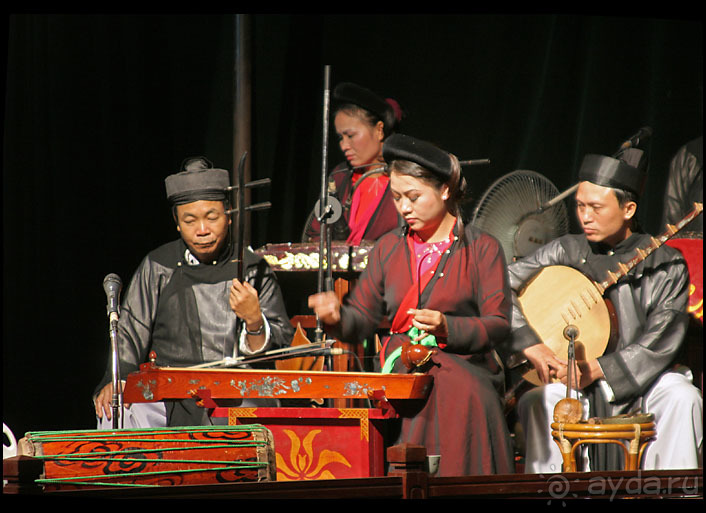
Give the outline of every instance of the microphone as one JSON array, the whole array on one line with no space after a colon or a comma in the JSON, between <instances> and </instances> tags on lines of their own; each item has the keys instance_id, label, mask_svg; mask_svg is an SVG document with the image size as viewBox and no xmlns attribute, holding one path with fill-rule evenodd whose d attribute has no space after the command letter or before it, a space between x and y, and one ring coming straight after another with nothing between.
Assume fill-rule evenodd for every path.
<instances>
[{"instance_id":1,"label":"microphone","mask_svg":"<svg viewBox=\"0 0 706 513\"><path fill-rule=\"evenodd\" d=\"M620 150L624 150L633 147L639 146L640 143L646 139L652 136L652 130L650 126L646 126L639 129L637 133L621 144Z\"/></svg>"},{"instance_id":2,"label":"microphone","mask_svg":"<svg viewBox=\"0 0 706 513\"><path fill-rule=\"evenodd\" d=\"M118 275L111 273L104 278L103 287L107 297L107 314L111 323L118 321L119 311L120 294L122 286L122 281Z\"/></svg>"},{"instance_id":3,"label":"microphone","mask_svg":"<svg viewBox=\"0 0 706 513\"><path fill-rule=\"evenodd\" d=\"M579 334L579 330L576 326L572 325L567 325L564 330L563 333L564 337L568 340L576 339L577 338Z\"/></svg>"}]
</instances>

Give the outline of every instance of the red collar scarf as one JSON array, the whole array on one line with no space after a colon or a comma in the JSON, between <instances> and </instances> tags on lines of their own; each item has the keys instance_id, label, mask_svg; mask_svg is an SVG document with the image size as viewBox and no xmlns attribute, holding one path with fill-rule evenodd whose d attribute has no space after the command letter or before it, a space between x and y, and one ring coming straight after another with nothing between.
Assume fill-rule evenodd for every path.
<instances>
[{"instance_id":1,"label":"red collar scarf","mask_svg":"<svg viewBox=\"0 0 706 513\"><path fill-rule=\"evenodd\" d=\"M389 181L389 177L385 175L367 177L359 184L354 193L352 198L349 222L350 233L347 240L347 244L355 246L359 245L363 237L371 219L375 212L383 197Z\"/></svg>"}]
</instances>

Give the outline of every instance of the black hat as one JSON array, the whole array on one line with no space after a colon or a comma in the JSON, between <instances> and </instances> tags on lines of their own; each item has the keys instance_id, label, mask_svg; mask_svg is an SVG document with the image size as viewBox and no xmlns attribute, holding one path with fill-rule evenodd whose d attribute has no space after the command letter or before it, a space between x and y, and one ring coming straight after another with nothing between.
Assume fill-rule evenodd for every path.
<instances>
[{"instance_id":1,"label":"black hat","mask_svg":"<svg viewBox=\"0 0 706 513\"><path fill-rule=\"evenodd\" d=\"M353 104L362 108L374 114L386 123L390 123L395 116L392 106L384 99L370 90L352 83L345 82L337 85L333 93L334 98L340 104Z\"/></svg>"},{"instance_id":2,"label":"black hat","mask_svg":"<svg viewBox=\"0 0 706 513\"><path fill-rule=\"evenodd\" d=\"M447 152L428 142L416 139L412 137L401 134L394 134L385 141L383 148L383 159L389 164L395 160L401 160L412 161L438 176L445 183L452 175L452 160Z\"/></svg>"},{"instance_id":3,"label":"black hat","mask_svg":"<svg viewBox=\"0 0 706 513\"><path fill-rule=\"evenodd\" d=\"M579 171L579 181L588 181L597 185L626 190L640 196L643 191L646 179L646 156L642 150L635 148L627 148L616 158L593 154L589 154L585 156Z\"/></svg>"},{"instance_id":4,"label":"black hat","mask_svg":"<svg viewBox=\"0 0 706 513\"><path fill-rule=\"evenodd\" d=\"M227 189L230 184L230 180L228 171L220 169L201 168L177 173L169 176L165 179L165 183L167 198L173 206L189 203L201 200L224 201L227 197Z\"/></svg>"}]
</instances>

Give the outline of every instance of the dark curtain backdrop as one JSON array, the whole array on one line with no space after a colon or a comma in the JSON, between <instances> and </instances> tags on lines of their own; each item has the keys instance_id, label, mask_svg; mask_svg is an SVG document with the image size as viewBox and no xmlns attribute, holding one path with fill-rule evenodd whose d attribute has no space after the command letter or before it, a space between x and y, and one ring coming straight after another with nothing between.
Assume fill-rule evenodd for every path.
<instances>
[{"instance_id":1,"label":"dark curtain backdrop","mask_svg":"<svg viewBox=\"0 0 706 513\"><path fill-rule=\"evenodd\" d=\"M177 236L164 195L163 178L176 170L187 155L207 155L218 167L233 168L233 111L235 19L233 15L24 15L8 16L3 165L3 421L15 432L93 428L91 394L108 361L108 332L102 281L107 273L118 273L126 283L143 255ZM546 15L538 16L344 16L252 15L253 116L251 161L253 178L272 178L272 187L256 192L254 200L272 200L272 210L254 214L251 246L298 240L304 221L320 190L324 65L332 65L331 82L354 81L400 101L407 114L402 131L435 142L464 159L491 158L491 165L464 169L477 199L493 181L518 168L543 173L561 192L573 185L584 153L611 154L643 125L652 127L650 180L639 211L647 229L658 232L667 165L677 147L702 133L702 22L690 20ZM336 164L341 158L332 133L328 164Z\"/></svg>"}]
</instances>

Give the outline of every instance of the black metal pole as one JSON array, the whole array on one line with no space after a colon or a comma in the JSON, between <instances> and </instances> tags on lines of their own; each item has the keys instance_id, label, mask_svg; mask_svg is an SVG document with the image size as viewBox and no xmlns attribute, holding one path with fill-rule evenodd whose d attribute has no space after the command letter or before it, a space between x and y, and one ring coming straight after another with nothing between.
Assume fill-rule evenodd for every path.
<instances>
[{"instance_id":1,"label":"black metal pole","mask_svg":"<svg viewBox=\"0 0 706 513\"><path fill-rule=\"evenodd\" d=\"M327 192L327 166L328 131L329 117L330 91L330 65L326 65L324 69L324 88L323 109L322 132L322 154L321 177L321 187L318 216L320 225L319 252L318 286L317 288L318 292L326 291L326 285L332 286L324 282L324 260L326 259L330 269L330 243L327 244L328 239L327 220L329 213L328 197ZM318 343L322 342L324 337L322 323L317 315L315 333L315 341Z\"/></svg>"}]
</instances>

